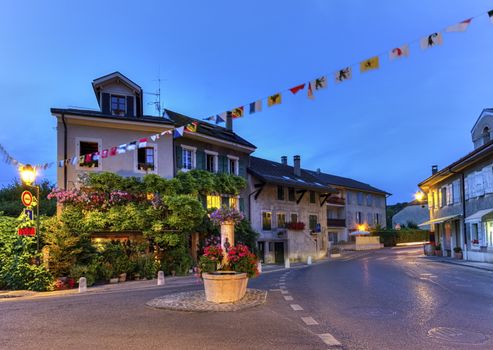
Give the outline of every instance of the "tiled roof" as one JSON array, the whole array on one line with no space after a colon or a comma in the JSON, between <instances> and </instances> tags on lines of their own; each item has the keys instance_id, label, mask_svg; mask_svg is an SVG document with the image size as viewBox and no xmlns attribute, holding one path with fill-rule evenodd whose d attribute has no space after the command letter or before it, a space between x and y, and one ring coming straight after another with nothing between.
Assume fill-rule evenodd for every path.
<instances>
[{"instance_id":1,"label":"tiled roof","mask_svg":"<svg viewBox=\"0 0 493 350\"><path fill-rule=\"evenodd\" d=\"M288 186L305 189L314 190L330 193L336 193L337 191L331 187L321 182L307 171L302 168L300 176L295 176L293 167L272 161L256 157L250 157L250 165L248 169L248 172L262 181L269 183Z\"/></svg>"},{"instance_id":2,"label":"tiled roof","mask_svg":"<svg viewBox=\"0 0 493 350\"><path fill-rule=\"evenodd\" d=\"M116 116L109 114L105 114L99 111L93 110L75 109L71 108L67 109L54 108L50 109L52 114L68 114L87 117L101 118L124 121L131 121L158 124L174 127L182 126L194 122L199 122L197 133L234 143L254 149L257 147L239 136L235 133L226 129L226 128L201 121L169 110L165 110L167 117L150 116L146 115L139 117Z\"/></svg>"},{"instance_id":3,"label":"tiled roof","mask_svg":"<svg viewBox=\"0 0 493 350\"><path fill-rule=\"evenodd\" d=\"M347 188L365 191L390 195L390 193L376 188L368 184L364 183L348 178L342 177L321 172L319 173L315 171L307 171L315 177L321 182L328 185L339 186Z\"/></svg>"}]
</instances>

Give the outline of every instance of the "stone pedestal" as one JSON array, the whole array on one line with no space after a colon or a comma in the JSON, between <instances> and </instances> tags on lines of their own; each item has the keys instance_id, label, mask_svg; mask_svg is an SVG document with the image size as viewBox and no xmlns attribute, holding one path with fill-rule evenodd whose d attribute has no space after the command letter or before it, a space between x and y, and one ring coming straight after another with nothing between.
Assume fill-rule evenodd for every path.
<instances>
[{"instance_id":1,"label":"stone pedestal","mask_svg":"<svg viewBox=\"0 0 493 350\"><path fill-rule=\"evenodd\" d=\"M246 273L239 273L224 271L220 271L213 273L205 273L202 275L204 282L206 300L210 302L219 303L232 303L240 300L245 296L248 279Z\"/></svg>"}]
</instances>

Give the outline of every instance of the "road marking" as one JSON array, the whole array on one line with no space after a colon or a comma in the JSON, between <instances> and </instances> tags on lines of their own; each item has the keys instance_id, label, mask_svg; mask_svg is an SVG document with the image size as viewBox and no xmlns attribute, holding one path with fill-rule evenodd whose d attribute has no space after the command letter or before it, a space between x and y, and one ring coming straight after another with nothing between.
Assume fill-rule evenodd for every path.
<instances>
[{"instance_id":1,"label":"road marking","mask_svg":"<svg viewBox=\"0 0 493 350\"><path fill-rule=\"evenodd\" d=\"M324 343L330 346L341 346L341 343L336 339L329 333L324 333L326 334L318 334L318 335L322 340Z\"/></svg>"},{"instance_id":2,"label":"road marking","mask_svg":"<svg viewBox=\"0 0 493 350\"><path fill-rule=\"evenodd\" d=\"M379 258L375 259L377 260L385 260L388 258L386 257L381 257Z\"/></svg>"},{"instance_id":3,"label":"road marking","mask_svg":"<svg viewBox=\"0 0 493 350\"><path fill-rule=\"evenodd\" d=\"M283 282L279 283L279 286L283 286L287 285Z\"/></svg>"},{"instance_id":4,"label":"road marking","mask_svg":"<svg viewBox=\"0 0 493 350\"><path fill-rule=\"evenodd\" d=\"M430 273L422 273L419 275L424 276L432 276L432 274Z\"/></svg>"},{"instance_id":5,"label":"road marking","mask_svg":"<svg viewBox=\"0 0 493 350\"><path fill-rule=\"evenodd\" d=\"M281 294L287 294L290 293L286 290L280 290L281 292Z\"/></svg>"},{"instance_id":6,"label":"road marking","mask_svg":"<svg viewBox=\"0 0 493 350\"><path fill-rule=\"evenodd\" d=\"M296 311L300 311L304 310L300 305L296 304L292 304L290 305L293 310Z\"/></svg>"},{"instance_id":7,"label":"road marking","mask_svg":"<svg viewBox=\"0 0 493 350\"><path fill-rule=\"evenodd\" d=\"M312 317L301 317L301 318L306 325L318 325L318 322L313 319Z\"/></svg>"},{"instance_id":8,"label":"road marking","mask_svg":"<svg viewBox=\"0 0 493 350\"><path fill-rule=\"evenodd\" d=\"M284 296L284 299L287 301L292 301L293 299L293 297L288 295Z\"/></svg>"},{"instance_id":9,"label":"road marking","mask_svg":"<svg viewBox=\"0 0 493 350\"><path fill-rule=\"evenodd\" d=\"M281 289L270 289L270 291L275 292L281 292Z\"/></svg>"}]
</instances>

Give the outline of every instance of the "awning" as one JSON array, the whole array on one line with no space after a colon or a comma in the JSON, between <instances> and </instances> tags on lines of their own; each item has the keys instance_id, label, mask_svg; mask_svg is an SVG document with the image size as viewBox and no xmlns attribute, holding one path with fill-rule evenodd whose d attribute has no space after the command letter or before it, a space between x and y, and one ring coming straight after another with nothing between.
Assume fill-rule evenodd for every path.
<instances>
[{"instance_id":1,"label":"awning","mask_svg":"<svg viewBox=\"0 0 493 350\"><path fill-rule=\"evenodd\" d=\"M457 218L461 216L459 215L450 215L452 216L447 216L427 221L420 224L417 226L423 226L442 223L446 221L452 220Z\"/></svg>"},{"instance_id":2,"label":"awning","mask_svg":"<svg viewBox=\"0 0 493 350\"><path fill-rule=\"evenodd\" d=\"M474 222L478 222L482 221L482 218L487 215L493 212L493 209L487 209L483 210L480 210L473 214L467 217L466 216L465 222L467 223Z\"/></svg>"},{"instance_id":3,"label":"awning","mask_svg":"<svg viewBox=\"0 0 493 350\"><path fill-rule=\"evenodd\" d=\"M367 231L353 231L355 232L351 232L350 235L368 235L371 233Z\"/></svg>"}]
</instances>

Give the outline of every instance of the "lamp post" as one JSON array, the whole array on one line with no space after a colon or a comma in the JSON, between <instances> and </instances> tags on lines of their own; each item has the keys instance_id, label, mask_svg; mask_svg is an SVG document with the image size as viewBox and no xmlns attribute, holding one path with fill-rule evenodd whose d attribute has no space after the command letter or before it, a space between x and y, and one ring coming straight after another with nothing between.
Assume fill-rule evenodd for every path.
<instances>
[{"instance_id":1,"label":"lamp post","mask_svg":"<svg viewBox=\"0 0 493 350\"><path fill-rule=\"evenodd\" d=\"M415 200L421 204L421 205L423 209L425 205L424 204L425 194L421 191L417 191L414 195Z\"/></svg>"},{"instance_id":2,"label":"lamp post","mask_svg":"<svg viewBox=\"0 0 493 350\"><path fill-rule=\"evenodd\" d=\"M40 217L39 213L40 203L40 189L39 185L33 185L36 178L37 174L35 167L34 167L29 164L19 167L20 176L23 183L28 187L34 188L36 191L35 197L36 201L35 200L36 212L36 226L37 246L36 253L39 254L40 250ZM38 263L39 265L39 260Z\"/></svg>"}]
</instances>

